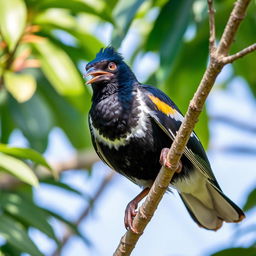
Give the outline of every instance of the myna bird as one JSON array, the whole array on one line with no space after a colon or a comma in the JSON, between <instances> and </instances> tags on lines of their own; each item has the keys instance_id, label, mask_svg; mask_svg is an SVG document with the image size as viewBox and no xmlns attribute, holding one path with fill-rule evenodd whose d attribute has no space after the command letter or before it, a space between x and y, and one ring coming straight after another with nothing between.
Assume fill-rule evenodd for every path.
<instances>
[{"instance_id":1,"label":"myna bird","mask_svg":"<svg viewBox=\"0 0 256 256\"><path fill-rule=\"evenodd\" d=\"M125 226L136 232L133 228L132 223L139 202L146 196L156 177L163 163L166 167L171 166L166 159L166 149L170 147L175 136L183 120L183 116L176 105L168 96L158 89L149 85L141 84L118 52L112 46L100 50L95 59L86 65L86 75L92 78L86 83L92 85L93 94L92 99L92 104L89 114L89 124L93 145L101 160L114 170L123 175L136 184L143 188L142 192L128 204L125 213ZM200 226L210 230L217 230L221 227L223 222L240 222L244 217L244 212L223 193L214 175L203 147L195 133L192 133L180 161L180 167L174 175L169 188L175 188L178 192L193 220Z\"/></svg>"}]
</instances>

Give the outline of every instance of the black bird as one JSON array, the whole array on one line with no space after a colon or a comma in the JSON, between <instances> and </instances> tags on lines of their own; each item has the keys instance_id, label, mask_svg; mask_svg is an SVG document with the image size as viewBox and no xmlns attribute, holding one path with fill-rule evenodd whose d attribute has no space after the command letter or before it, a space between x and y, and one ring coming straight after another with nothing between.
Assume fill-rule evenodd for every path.
<instances>
[{"instance_id":1,"label":"black bird","mask_svg":"<svg viewBox=\"0 0 256 256\"><path fill-rule=\"evenodd\" d=\"M140 83L122 57L114 48L108 47L100 50L95 59L88 63L86 67L86 76L92 76L86 84L91 84L93 89L92 104L89 114L89 123L92 140L95 149L100 158L110 167L136 184L142 187L143 191L128 204L125 213L125 227L133 230L132 221L136 213L137 203L146 196L156 177L161 167L160 162L169 165L165 160L166 148L170 148L175 135L181 124L183 117L178 108L169 97L157 88ZM244 217L243 211L224 195L215 178L205 152L197 136L194 132L189 140L181 160L180 168L173 177L170 187L177 189L183 202L194 221L200 226L210 230L216 230L220 228L223 222L240 222Z\"/></svg>"}]
</instances>

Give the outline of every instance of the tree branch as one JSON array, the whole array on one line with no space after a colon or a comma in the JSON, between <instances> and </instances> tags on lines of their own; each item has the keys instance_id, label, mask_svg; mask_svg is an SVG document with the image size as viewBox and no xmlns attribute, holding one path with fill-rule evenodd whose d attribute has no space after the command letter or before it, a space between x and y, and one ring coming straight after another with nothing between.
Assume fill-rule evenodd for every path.
<instances>
[{"instance_id":1,"label":"tree branch","mask_svg":"<svg viewBox=\"0 0 256 256\"><path fill-rule=\"evenodd\" d=\"M187 142L188 141L200 114L207 97L218 75L221 71L225 63L222 62L222 57L227 54L233 41L236 32L242 19L245 15L246 9L249 3L249 0L238 0L235 5L224 31L219 45L215 53L211 56L210 63L205 72L197 90L193 98L190 103L189 107L181 126L169 151L168 157L172 167L168 170L162 167L145 201L139 209L137 214L134 219L133 224L134 229L138 231L136 234L129 229L122 238L113 256L126 256L130 255L146 226L152 217L156 209L166 190L169 186L173 175L174 174L184 150ZM211 20L209 24L213 24Z\"/></svg>"},{"instance_id":2,"label":"tree branch","mask_svg":"<svg viewBox=\"0 0 256 256\"><path fill-rule=\"evenodd\" d=\"M234 40L235 35L241 22L244 18L246 14L246 10L250 1L251 0L237 0L233 9L230 16L220 41L217 54L220 56L227 56L227 55Z\"/></svg>"},{"instance_id":3,"label":"tree branch","mask_svg":"<svg viewBox=\"0 0 256 256\"><path fill-rule=\"evenodd\" d=\"M216 39L215 22L215 11L213 5L213 0L208 0L208 4L209 22L209 32L210 30L209 39L209 45L210 53L213 54L215 52L216 48Z\"/></svg>"},{"instance_id":4,"label":"tree branch","mask_svg":"<svg viewBox=\"0 0 256 256\"><path fill-rule=\"evenodd\" d=\"M256 43L253 44L240 51L239 52L229 56L223 58L222 60L224 64L232 63L233 62L238 59L243 57L248 54L256 50Z\"/></svg>"}]
</instances>

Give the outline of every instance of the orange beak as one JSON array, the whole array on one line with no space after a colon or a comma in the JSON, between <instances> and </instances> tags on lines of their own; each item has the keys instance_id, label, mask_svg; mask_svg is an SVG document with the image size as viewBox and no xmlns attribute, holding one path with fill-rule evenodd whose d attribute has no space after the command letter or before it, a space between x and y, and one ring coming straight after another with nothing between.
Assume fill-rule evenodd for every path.
<instances>
[{"instance_id":1,"label":"orange beak","mask_svg":"<svg viewBox=\"0 0 256 256\"><path fill-rule=\"evenodd\" d=\"M86 72L85 77L90 76L92 76L92 78L85 83L87 84L91 84L98 81L99 80L107 76L112 76L113 74L109 72L101 70L97 70L93 67L92 67Z\"/></svg>"}]
</instances>

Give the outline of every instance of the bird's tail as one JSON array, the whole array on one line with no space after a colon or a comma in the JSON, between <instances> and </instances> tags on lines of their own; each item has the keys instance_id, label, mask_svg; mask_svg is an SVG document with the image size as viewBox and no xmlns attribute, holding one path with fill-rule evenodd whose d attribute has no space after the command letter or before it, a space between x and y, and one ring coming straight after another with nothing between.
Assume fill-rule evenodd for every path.
<instances>
[{"instance_id":1,"label":"bird's tail","mask_svg":"<svg viewBox=\"0 0 256 256\"><path fill-rule=\"evenodd\" d=\"M206 186L206 190L205 192L209 194L209 203L205 204L207 203L200 201L200 198L188 193L180 193L181 198L183 201L188 211L195 222L200 226L210 230L218 230L222 225L223 221L228 222L240 222L245 216L242 210L234 203L230 199L224 195L222 191L221 191L213 185L207 182Z\"/></svg>"}]
</instances>

